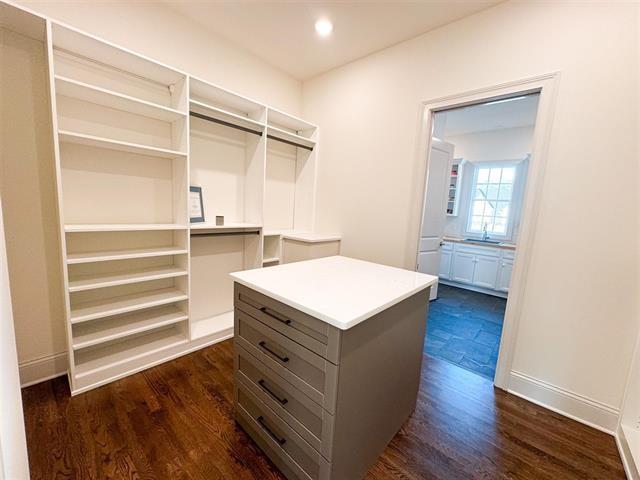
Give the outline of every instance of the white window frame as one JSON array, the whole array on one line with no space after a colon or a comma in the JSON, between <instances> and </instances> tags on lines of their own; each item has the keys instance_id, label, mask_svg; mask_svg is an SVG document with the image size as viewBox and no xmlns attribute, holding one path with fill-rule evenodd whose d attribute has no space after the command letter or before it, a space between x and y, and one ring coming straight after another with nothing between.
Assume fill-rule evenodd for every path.
<instances>
[{"instance_id":1,"label":"white window frame","mask_svg":"<svg viewBox=\"0 0 640 480\"><path fill-rule=\"evenodd\" d=\"M465 228L465 236L472 238L482 238L482 234L478 232L470 230L471 220L473 211L472 207L474 199L474 193L477 183L479 168L504 168L512 166L515 167L515 172L512 195L510 202L509 214L507 222L507 229L504 235L489 233L489 239L508 241L513 239L514 226L516 217L516 210L518 207L518 198L520 197L522 185L521 178L523 174L522 169L518 167L524 160L519 160L490 161L474 162L469 162L473 167L473 177L468 187L469 189L466 196L467 202L466 209Z\"/></svg>"}]
</instances>

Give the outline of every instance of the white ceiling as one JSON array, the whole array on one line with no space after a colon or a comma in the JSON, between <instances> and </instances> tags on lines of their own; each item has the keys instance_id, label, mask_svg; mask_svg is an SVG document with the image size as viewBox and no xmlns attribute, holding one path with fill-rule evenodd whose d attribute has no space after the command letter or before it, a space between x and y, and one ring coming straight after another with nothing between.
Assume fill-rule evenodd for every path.
<instances>
[{"instance_id":1,"label":"white ceiling","mask_svg":"<svg viewBox=\"0 0 640 480\"><path fill-rule=\"evenodd\" d=\"M303 80L474 13L496 4L503 0L438 0L404 1L395 0L375 1L354 0L350 1L272 0L198 1L160 0L171 8L212 31L224 37L297 78ZM327 38L320 38L313 28L318 18L327 18L335 24L333 34Z\"/></svg>"},{"instance_id":2,"label":"white ceiling","mask_svg":"<svg viewBox=\"0 0 640 480\"><path fill-rule=\"evenodd\" d=\"M439 112L435 114L434 136L443 139L459 135L510 128L533 126L535 122L539 97L539 94L532 94L520 99L495 103L480 104Z\"/></svg>"}]
</instances>

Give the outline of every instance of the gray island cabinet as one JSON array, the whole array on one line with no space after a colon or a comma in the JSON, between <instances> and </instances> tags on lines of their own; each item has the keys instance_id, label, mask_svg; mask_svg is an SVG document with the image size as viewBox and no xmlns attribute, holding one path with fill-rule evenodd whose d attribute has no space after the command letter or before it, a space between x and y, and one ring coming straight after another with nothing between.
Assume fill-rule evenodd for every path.
<instances>
[{"instance_id":1,"label":"gray island cabinet","mask_svg":"<svg viewBox=\"0 0 640 480\"><path fill-rule=\"evenodd\" d=\"M418 392L430 286L437 281L437 277L337 256L230 274L234 278L235 318L235 419L288 479L323 480L356 480L363 477L415 408Z\"/></svg>"}]
</instances>

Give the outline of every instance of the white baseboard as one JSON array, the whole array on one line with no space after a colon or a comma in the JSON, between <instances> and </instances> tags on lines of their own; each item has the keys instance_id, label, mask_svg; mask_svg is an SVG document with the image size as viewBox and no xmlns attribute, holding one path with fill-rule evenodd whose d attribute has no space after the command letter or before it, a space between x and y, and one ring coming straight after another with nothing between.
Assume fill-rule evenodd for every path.
<instances>
[{"instance_id":1,"label":"white baseboard","mask_svg":"<svg viewBox=\"0 0 640 480\"><path fill-rule=\"evenodd\" d=\"M53 378L67 374L67 352L60 353L38 359L25 362L19 364L19 372L21 387L27 387Z\"/></svg>"},{"instance_id":2,"label":"white baseboard","mask_svg":"<svg viewBox=\"0 0 640 480\"><path fill-rule=\"evenodd\" d=\"M615 436L619 415L619 409L537 379L520 372L511 371L508 391L511 393L543 407L597 429Z\"/></svg>"},{"instance_id":3,"label":"white baseboard","mask_svg":"<svg viewBox=\"0 0 640 480\"><path fill-rule=\"evenodd\" d=\"M639 466L635 464L629 444L625 436L624 430L621 425L619 425L616 432L616 444L623 463L626 475L629 480L640 480L640 471L638 470Z\"/></svg>"}]
</instances>

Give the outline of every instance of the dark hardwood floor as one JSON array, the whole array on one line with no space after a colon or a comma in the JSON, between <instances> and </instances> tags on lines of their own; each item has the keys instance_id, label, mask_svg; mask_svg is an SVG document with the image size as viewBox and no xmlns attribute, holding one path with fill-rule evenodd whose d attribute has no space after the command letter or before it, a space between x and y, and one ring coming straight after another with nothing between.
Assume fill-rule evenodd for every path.
<instances>
[{"instance_id":1,"label":"dark hardwood floor","mask_svg":"<svg viewBox=\"0 0 640 480\"><path fill-rule=\"evenodd\" d=\"M66 378L59 378L24 389L23 394L31 470L33 479L217 479L283 479L270 462L232 420L232 341L227 341L78 396L70 398ZM606 479L624 478L623 468L612 437L494 388L488 380L436 358L424 356L422 383L417 409L367 475L367 479Z\"/></svg>"}]
</instances>

